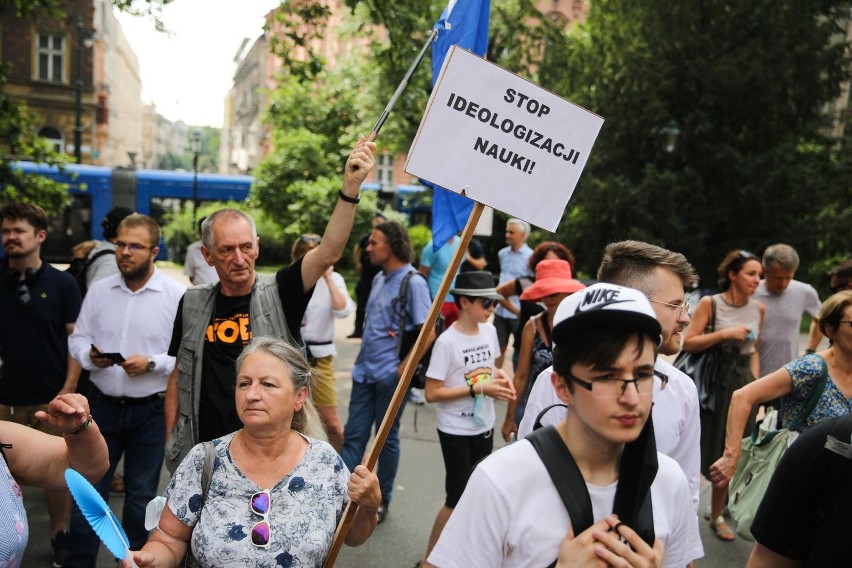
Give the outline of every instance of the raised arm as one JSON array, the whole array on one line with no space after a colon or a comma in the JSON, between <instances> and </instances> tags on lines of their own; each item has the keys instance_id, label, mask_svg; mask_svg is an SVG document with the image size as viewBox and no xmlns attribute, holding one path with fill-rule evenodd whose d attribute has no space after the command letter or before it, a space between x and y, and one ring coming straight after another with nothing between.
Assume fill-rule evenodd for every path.
<instances>
[{"instance_id":1,"label":"raised arm","mask_svg":"<svg viewBox=\"0 0 852 568\"><path fill-rule=\"evenodd\" d=\"M353 224L356 204L352 202L358 200L361 184L375 165L374 152L377 145L373 142L367 142L365 138L360 137L345 165L343 186L341 190L341 197L337 201L319 245L306 254L301 265L303 286L306 292L311 289L326 270L340 259L351 232Z\"/></svg>"}]
</instances>

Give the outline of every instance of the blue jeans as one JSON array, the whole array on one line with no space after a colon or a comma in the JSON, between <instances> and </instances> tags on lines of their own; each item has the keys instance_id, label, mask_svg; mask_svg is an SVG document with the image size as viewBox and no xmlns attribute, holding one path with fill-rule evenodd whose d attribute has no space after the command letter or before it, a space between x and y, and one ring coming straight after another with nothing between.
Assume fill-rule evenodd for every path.
<instances>
[{"instance_id":1,"label":"blue jeans","mask_svg":"<svg viewBox=\"0 0 852 568\"><path fill-rule=\"evenodd\" d=\"M341 455L350 472L362 462L372 427L377 431L390 405L399 380L395 372L391 376L377 383L363 383L353 382L349 406L349 415L344 430L344 440ZM377 474L384 502L391 503L393 487L399 463L400 450L399 427L407 396L404 398L379 457Z\"/></svg>"},{"instance_id":2,"label":"blue jeans","mask_svg":"<svg viewBox=\"0 0 852 568\"><path fill-rule=\"evenodd\" d=\"M94 390L90 396L90 411L108 445L110 467L105 476L93 486L108 503L111 482L119 459L124 453L124 468L125 496L122 517L122 525L130 541L130 549L137 550L147 541L148 533L144 527L145 511L148 502L156 496L164 457L165 428L162 398L130 405L123 405L106 400ZM69 542L69 555L64 565L67 568L90 568L95 566L100 541L75 503L72 509Z\"/></svg>"}]
</instances>

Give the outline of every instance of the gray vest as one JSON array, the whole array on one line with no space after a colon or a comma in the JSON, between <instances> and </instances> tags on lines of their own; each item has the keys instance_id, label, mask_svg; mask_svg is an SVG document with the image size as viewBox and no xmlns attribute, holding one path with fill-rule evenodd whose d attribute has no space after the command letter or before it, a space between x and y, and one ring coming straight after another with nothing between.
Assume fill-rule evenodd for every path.
<instances>
[{"instance_id":1,"label":"gray vest","mask_svg":"<svg viewBox=\"0 0 852 568\"><path fill-rule=\"evenodd\" d=\"M221 284L217 282L188 288L183 298L182 317L182 336L176 363L178 370L177 383L179 406L178 419L171 432L165 451L166 468L172 474L185 456L194 445L207 440L198 440L198 424L200 392L202 384L204 337L215 308L215 300ZM293 345L301 345L290 333L284 313L275 276L257 274L250 301L250 320L253 337L268 336L278 337Z\"/></svg>"}]
</instances>

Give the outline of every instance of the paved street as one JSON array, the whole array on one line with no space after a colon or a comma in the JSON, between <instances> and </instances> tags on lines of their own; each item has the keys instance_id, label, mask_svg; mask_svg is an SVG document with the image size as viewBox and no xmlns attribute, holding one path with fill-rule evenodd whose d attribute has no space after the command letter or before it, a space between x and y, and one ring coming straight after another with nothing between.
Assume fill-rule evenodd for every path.
<instances>
[{"instance_id":1,"label":"paved street","mask_svg":"<svg viewBox=\"0 0 852 568\"><path fill-rule=\"evenodd\" d=\"M396 568L413 566L423 552L434 517L443 502L443 464L435 427L435 410L429 404L418 407L408 404L401 423L402 455L394 498L386 522L379 526L369 541L363 546L353 549L344 546L336 565L345 568L365 567ZM25 559L25 566L50 566L50 553L47 517L41 492L25 487L25 497L30 523L30 544ZM729 567L744 566L752 544L741 540L730 543L722 543L714 537L702 516L700 524L706 555L698 566L715 567ZM352 329L352 317L337 322L337 332L339 355L336 362L341 414L345 422L351 385L349 372L359 349L360 341L345 339ZM103 547L98 563L98 568L114 568L115 564ZM121 515L122 496L113 494L109 502L114 511ZM702 486L702 514L709 501L709 484ZM498 421L506 413L501 405L497 410ZM494 447L501 447L503 443L499 436ZM162 485L168 481L164 471Z\"/></svg>"}]
</instances>

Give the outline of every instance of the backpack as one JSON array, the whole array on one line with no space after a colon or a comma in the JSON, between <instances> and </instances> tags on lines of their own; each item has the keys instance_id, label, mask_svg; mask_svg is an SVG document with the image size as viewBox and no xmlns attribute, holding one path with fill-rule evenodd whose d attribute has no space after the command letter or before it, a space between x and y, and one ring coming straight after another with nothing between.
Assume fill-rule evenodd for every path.
<instances>
[{"instance_id":1,"label":"backpack","mask_svg":"<svg viewBox=\"0 0 852 568\"><path fill-rule=\"evenodd\" d=\"M411 278L416 274L425 279L422 273L416 270L412 270L405 274L401 283L398 296L392 300L393 311L399 313L399 335L397 353L401 361L413 347L419 334L419 329L414 333L405 331L405 327L408 316L407 305ZM431 357L433 343L425 352L416 367L411 379L410 388L425 389L426 375ZM435 327L436 337L444 330L444 323L443 316L439 314Z\"/></svg>"},{"instance_id":2,"label":"backpack","mask_svg":"<svg viewBox=\"0 0 852 568\"><path fill-rule=\"evenodd\" d=\"M110 250L101 250L89 258L74 258L66 270L75 280L80 291L81 297L85 297L87 290L87 281L86 276L88 268L99 258L108 254L114 255L116 251Z\"/></svg>"}]
</instances>

